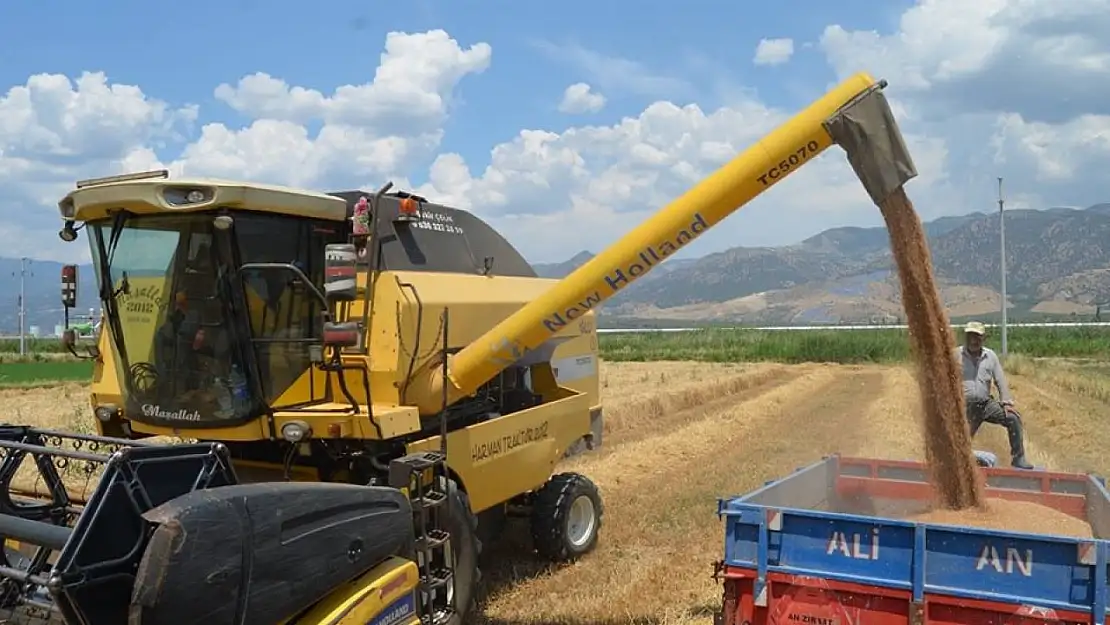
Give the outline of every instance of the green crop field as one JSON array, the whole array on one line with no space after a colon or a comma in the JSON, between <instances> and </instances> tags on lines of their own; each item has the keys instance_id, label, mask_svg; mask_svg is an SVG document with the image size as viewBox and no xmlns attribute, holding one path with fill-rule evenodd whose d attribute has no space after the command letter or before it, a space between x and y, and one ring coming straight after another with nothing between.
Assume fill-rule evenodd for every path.
<instances>
[{"instance_id":1,"label":"green crop field","mask_svg":"<svg viewBox=\"0 0 1110 625\"><path fill-rule=\"evenodd\" d=\"M83 382L89 380L92 374L92 365L91 361L67 360L24 360L18 361L0 362L0 387L18 387L47 385L60 382L75 381Z\"/></svg>"},{"instance_id":2,"label":"green crop field","mask_svg":"<svg viewBox=\"0 0 1110 625\"><path fill-rule=\"evenodd\" d=\"M712 328L677 332L606 333L600 336L601 356L608 361L676 361L736 362L769 361L788 363L817 362L853 363L893 363L907 361L910 355L907 330L901 329L831 330L779 330L773 331ZM67 354L56 339L38 339L27 342L28 356L19 358L17 340L0 340L0 386L33 386L55 381L82 381L91 378L92 362L87 360L78 360ZM1110 327L1085 326L1081 327L1016 327L1009 330L1009 350L1011 355L1032 358L1066 358L1110 361ZM987 344L998 351L1000 338L996 329L988 336Z\"/></svg>"},{"instance_id":3,"label":"green crop field","mask_svg":"<svg viewBox=\"0 0 1110 625\"><path fill-rule=\"evenodd\" d=\"M610 361L688 360L718 362L772 361L787 363L817 362L854 363L889 363L907 361L910 357L908 332L901 329L826 330L782 330L704 329L681 332L657 332L602 334L599 342L603 358ZM1008 347L1010 353L1036 358L1043 357L1081 358L1110 360L1110 327L1089 326L1085 327L1030 327L1009 328ZM998 334L995 330L987 338L987 345L997 351L1000 347Z\"/></svg>"}]
</instances>

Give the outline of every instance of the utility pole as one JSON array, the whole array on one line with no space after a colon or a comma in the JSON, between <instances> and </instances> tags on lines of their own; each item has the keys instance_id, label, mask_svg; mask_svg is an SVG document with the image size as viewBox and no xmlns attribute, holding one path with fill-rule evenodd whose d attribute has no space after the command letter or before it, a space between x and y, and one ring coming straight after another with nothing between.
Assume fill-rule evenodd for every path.
<instances>
[{"instance_id":1,"label":"utility pole","mask_svg":"<svg viewBox=\"0 0 1110 625\"><path fill-rule=\"evenodd\" d=\"M25 280L27 272L27 265L30 261L25 257L20 258L20 284L19 307L19 323L20 353L21 357L26 355L26 342L25 338L26 330L26 312L25 289Z\"/></svg>"},{"instance_id":2,"label":"utility pole","mask_svg":"<svg viewBox=\"0 0 1110 625\"><path fill-rule=\"evenodd\" d=\"M1002 356L1006 357L1008 353L1007 318L1007 272L1006 257L1004 211L1004 202L1002 192L1002 177L998 177L998 199L1000 234L1000 258L1001 280L1001 348Z\"/></svg>"}]
</instances>

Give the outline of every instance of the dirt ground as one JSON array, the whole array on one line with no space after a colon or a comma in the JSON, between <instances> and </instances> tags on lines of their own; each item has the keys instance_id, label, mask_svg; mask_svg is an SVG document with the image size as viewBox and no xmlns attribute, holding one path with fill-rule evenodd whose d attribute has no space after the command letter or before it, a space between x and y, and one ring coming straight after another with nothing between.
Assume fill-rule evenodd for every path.
<instances>
[{"instance_id":1,"label":"dirt ground","mask_svg":"<svg viewBox=\"0 0 1110 625\"><path fill-rule=\"evenodd\" d=\"M559 468L587 473L599 486L607 508L598 550L576 564L544 571L527 552L529 540L524 525L511 526L504 541L487 549L483 565L486 594L478 624L552 623L585 625L711 623L711 610L720 603L719 588L711 579L712 562L721 557L723 528L715 513L717 497L742 493L832 452L897 459L923 458L916 387L908 367L747 364L674 363L605 363L601 372L607 421L603 448L566 462ZM1071 383L1071 377L1039 366L1009 372L1018 407L1026 419L1028 449L1033 463L1059 470L1088 471L1110 476L1110 429L1103 426L1110 395L1103 387ZM65 429L89 430L87 399L81 386L73 385L28 391L0 390L8 422L31 422ZM986 424L973 445L1009 459L1004 429Z\"/></svg>"},{"instance_id":2,"label":"dirt ground","mask_svg":"<svg viewBox=\"0 0 1110 625\"><path fill-rule=\"evenodd\" d=\"M908 367L766 364L721 366L702 363L606 363L602 369L607 424L604 446L591 455L570 460L566 467L587 474L598 484L607 507L598 550L575 565L544 571L520 551L528 545L523 527L492 549L484 568L489 593L480 618L487 624L532 623L590 624L643 623L648 624L711 623L711 610L720 603L720 588L711 580L712 563L723 555L722 523L716 517L716 497L740 494L830 453L916 460L924 458L916 385ZM1010 374L1011 386L1026 422L1027 449L1033 463L1059 470L1089 471L1110 476L1110 430L1099 424L1110 409L1106 402L1072 390L1047 376ZM986 424L976 436L973 447L994 452L1005 462L1010 457L1003 428Z\"/></svg>"}]
</instances>

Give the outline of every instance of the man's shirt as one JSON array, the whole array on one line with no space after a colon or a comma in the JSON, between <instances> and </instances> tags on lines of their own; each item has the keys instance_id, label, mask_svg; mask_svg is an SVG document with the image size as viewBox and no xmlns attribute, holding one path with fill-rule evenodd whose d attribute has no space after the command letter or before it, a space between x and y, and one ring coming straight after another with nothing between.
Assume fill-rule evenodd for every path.
<instances>
[{"instance_id":1,"label":"man's shirt","mask_svg":"<svg viewBox=\"0 0 1110 625\"><path fill-rule=\"evenodd\" d=\"M959 346L956 351L962 366L962 378L965 397L970 400L984 400L990 398L992 380L999 391L1000 399L1003 403L1013 401L1000 360L994 351L984 346L977 357L968 353L965 346Z\"/></svg>"}]
</instances>

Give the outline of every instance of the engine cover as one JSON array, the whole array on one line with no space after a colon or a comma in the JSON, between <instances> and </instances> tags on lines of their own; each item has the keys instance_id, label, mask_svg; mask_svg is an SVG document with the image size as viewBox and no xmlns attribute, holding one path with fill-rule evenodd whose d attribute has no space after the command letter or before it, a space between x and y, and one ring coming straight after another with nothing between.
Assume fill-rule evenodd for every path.
<instances>
[{"instance_id":1,"label":"engine cover","mask_svg":"<svg viewBox=\"0 0 1110 625\"><path fill-rule=\"evenodd\" d=\"M236 485L192 492L145 513L146 520L157 525L137 571L129 618L130 625L231 625L277 623L296 615L341 585L391 555L412 558L414 539L410 501L397 489L344 484L280 482Z\"/></svg>"}]
</instances>

